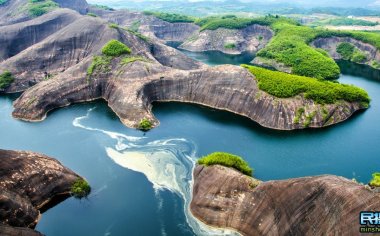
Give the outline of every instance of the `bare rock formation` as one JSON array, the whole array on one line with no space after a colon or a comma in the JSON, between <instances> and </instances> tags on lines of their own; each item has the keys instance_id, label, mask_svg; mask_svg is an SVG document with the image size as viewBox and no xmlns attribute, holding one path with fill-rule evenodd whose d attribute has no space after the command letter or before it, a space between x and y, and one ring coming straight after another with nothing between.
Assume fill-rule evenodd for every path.
<instances>
[{"instance_id":1,"label":"bare rock formation","mask_svg":"<svg viewBox=\"0 0 380 236\"><path fill-rule=\"evenodd\" d=\"M88 101L101 98L106 100L112 109L126 126L136 127L143 118L151 119L155 125L159 124L151 112L152 102L157 101L175 101L200 104L211 107L232 112L249 118L266 127L287 130L311 127L322 127L340 122L348 118L356 111L363 108L359 103L349 103L344 101L334 104L322 106L300 95L293 98L280 99L259 90L255 78L245 69L237 66L227 65L190 70L183 70L173 69L152 61L136 61L123 66L119 59L115 59L112 64L112 69L105 73L100 72L91 78L87 80L86 69L89 62L80 64L54 78L40 83L23 93L20 98L15 101L13 116L25 120L38 121L45 118L47 112L53 109L79 102ZM295 118L299 108L305 108L305 113L297 122ZM306 127L304 122L310 114L314 115ZM322 110L327 111L325 115Z\"/></svg>"},{"instance_id":2,"label":"bare rock formation","mask_svg":"<svg viewBox=\"0 0 380 236\"><path fill-rule=\"evenodd\" d=\"M29 11L31 4L29 0L8 0L7 2L0 6L0 26L8 25L26 21L35 18L35 16L31 15ZM57 3L59 7L64 8L68 8L76 11L82 14L86 14L88 10L88 5L86 0L52 0Z\"/></svg>"},{"instance_id":3,"label":"bare rock formation","mask_svg":"<svg viewBox=\"0 0 380 236\"><path fill-rule=\"evenodd\" d=\"M273 36L274 32L268 27L255 24L240 30L219 28L215 30L205 30L198 33L193 34L191 37L187 38L185 42L179 46L180 48L191 51L220 51L224 53L231 54L240 54L245 51L256 52L265 47Z\"/></svg>"},{"instance_id":4,"label":"bare rock formation","mask_svg":"<svg viewBox=\"0 0 380 236\"><path fill-rule=\"evenodd\" d=\"M63 166L56 160L41 154L21 151L12 151L0 150L0 235L38 235L40 234L24 228L33 228L37 223L40 217L40 210L61 196L60 200L70 196L71 185L80 177L76 174Z\"/></svg>"},{"instance_id":5,"label":"bare rock formation","mask_svg":"<svg viewBox=\"0 0 380 236\"><path fill-rule=\"evenodd\" d=\"M74 11L67 9L60 9L41 17L28 21L8 26L0 27L0 42L4 42L4 47L0 49L0 54L5 60L0 63L0 74L6 70L11 71L16 80L4 92L20 92L42 81L50 78L64 72L71 67L80 64L82 61L100 53L102 47L111 39L116 39L123 42L129 46L136 55L145 57L153 61L159 60L163 65L174 68L185 69L192 69L199 68L201 65L178 51L164 45L158 42L146 41L131 33L120 28L114 28L110 27L108 22L99 18L88 16L82 16Z\"/></svg>"},{"instance_id":6,"label":"bare rock formation","mask_svg":"<svg viewBox=\"0 0 380 236\"><path fill-rule=\"evenodd\" d=\"M243 235L298 235L302 236L315 235L359 235L359 216L361 211L371 211L380 209L380 194L372 192L363 186L345 178L330 175L313 177L309 177L277 181L259 182L235 170L220 166L197 166L194 171L193 198L190 205L191 212L199 219L209 225L217 227L235 229Z\"/></svg>"},{"instance_id":7,"label":"bare rock formation","mask_svg":"<svg viewBox=\"0 0 380 236\"><path fill-rule=\"evenodd\" d=\"M0 41L7 42L0 52L6 60L0 62L0 73L10 71L15 78L14 82L3 91L7 93L27 91L14 103L13 117L30 121L38 121L44 119L48 111L75 103L101 99L105 99L124 124L130 127L137 127L143 118L151 119L154 125L160 124L151 113L152 101L174 101L194 103L228 111L245 116L268 128L287 130L322 127L338 123L347 119L356 111L363 108L360 103L340 101L335 104L322 106L300 95L292 98L280 99L259 90L256 79L244 68L226 65L210 68L187 57L177 50L169 47L154 39L146 39L135 33L113 25L99 17L83 16L69 9L61 9L44 16L25 22L0 28ZM101 49L110 39L116 39L124 43L131 49L130 62L124 63L121 57L112 59L106 70L96 70L90 75L87 71L93 60L94 56L101 55ZM263 41L268 40L272 32L260 26L252 26L245 29L253 35L260 33ZM31 29L44 31L41 35L33 34L29 37L23 37ZM306 110L301 117L296 117L300 108ZM17 39L22 46L16 46L10 42Z\"/></svg>"},{"instance_id":8,"label":"bare rock formation","mask_svg":"<svg viewBox=\"0 0 380 236\"><path fill-rule=\"evenodd\" d=\"M380 64L380 51L374 46L370 44L348 37L331 37L327 38L319 38L315 40L311 43L311 45L317 48L321 48L327 51L330 55L330 56L336 60L341 60L342 56L337 52L337 48L340 43L349 43L353 45L360 50L366 55L367 59L358 63L368 65L377 69L379 69L380 68L374 66L374 62L376 64Z\"/></svg>"},{"instance_id":9,"label":"bare rock formation","mask_svg":"<svg viewBox=\"0 0 380 236\"><path fill-rule=\"evenodd\" d=\"M157 40L162 42L160 43L165 43L169 41L183 42L194 34L198 31L200 27L193 23L172 23L164 21L156 17L139 12L133 12L126 10L120 10L114 11L92 8L91 7L91 12L93 12L109 22L117 24L139 32L148 37Z\"/></svg>"}]
</instances>

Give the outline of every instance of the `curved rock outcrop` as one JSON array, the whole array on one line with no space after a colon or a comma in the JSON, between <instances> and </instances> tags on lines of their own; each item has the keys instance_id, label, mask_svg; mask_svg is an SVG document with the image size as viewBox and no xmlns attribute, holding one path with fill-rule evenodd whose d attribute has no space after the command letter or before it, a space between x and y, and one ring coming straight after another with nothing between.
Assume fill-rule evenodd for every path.
<instances>
[{"instance_id":1,"label":"curved rock outcrop","mask_svg":"<svg viewBox=\"0 0 380 236\"><path fill-rule=\"evenodd\" d=\"M9 235L33 235L34 232L23 228L33 228L37 223L40 217L40 210L44 207L57 200L57 197L61 197L60 200L70 196L71 185L80 177L72 171L64 167L56 160L41 154L30 152L0 150L0 234Z\"/></svg>"},{"instance_id":2,"label":"curved rock outcrop","mask_svg":"<svg viewBox=\"0 0 380 236\"><path fill-rule=\"evenodd\" d=\"M349 103L344 101L334 104L322 106L300 95L292 98L280 99L259 90L257 83L252 74L244 68L230 65L226 65L214 67L206 67L194 70L179 70L166 67L154 62L144 62L138 61L123 66L116 59L112 66L111 72L97 74L94 78L86 81L86 69L89 63L83 63L53 79L42 82L23 93L15 102L13 116L19 119L37 121L45 118L47 112L53 109L79 102L88 101L101 98L107 100L109 105L127 127L138 127L139 122L144 118L152 120L154 124L158 124L151 111L153 101L175 101L200 104L211 107L232 112L249 118L268 128L286 130L328 126L342 121L348 118L356 111L363 108L359 103ZM304 115L296 121L297 111L300 107L305 110ZM309 118L307 126L303 123Z\"/></svg>"},{"instance_id":3,"label":"curved rock outcrop","mask_svg":"<svg viewBox=\"0 0 380 236\"><path fill-rule=\"evenodd\" d=\"M240 30L219 28L215 30L205 30L198 33L194 34L189 38L187 38L185 42L178 47L189 51L220 51L224 53L231 54L240 54L245 51L256 52L265 47L274 35L274 33L269 27L255 24Z\"/></svg>"},{"instance_id":4,"label":"curved rock outcrop","mask_svg":"<svg viewBox=\"0 0 380 236\"><path fill-rule=\"evenodd\" d=\"M35 18L35 16L32 16L29 12L30 4L31 4L29 0L9 0L4 4L0 6L0 26L8 25L26 21ZM88 5L86 0L52 0L57 3L59 7L64 8L72 9L82 14L86 14L88 10Z\"/></svg>"},{"instance_id":5,"label":"curved rock outcrop","mask_svg":"<svg viewBox=\"0 0 380 236\"><path fill-rule=\"evenodd\" d=\"M343 59L341 55L337 52L337 48L340 43L349 43L353 45L361 51L364 52L367 58L363 61L359 63L368 65L377 69L380 69L378 68L373 66L373 63L380 64L380 51L374 46L370 44L348 37L330 37L328 38L319 38L315 40L311 43L311 45L317 48L321 48L327 51L332 58L336 60L340 60Z\"/></svg>"},{"instance_id":6,"label":"curved rock outcrop","mask_svg":"<svg viewBox=\"0 0 380 236\"><path fill-rule=\"evenodd\" d=\"M298 235L302 236L315 235L358 235L360 226L359 221L360 211L377 211L380 207L380 194L372 192L364 186L342 177L328 175L324 176L309 177L277 181L259 182L235 170L220 166L197 166L194 171L193 198L190 205L190 209L194 216L207 224L216 227L235 229L243 235Z\"/></svg>"},{"instance_id":7,"label":"curved rock outcrop","mask_svg":"<svg viewBox=\"0 0 380 236\"><path fill-rule=\"evenodd\" d=\"M170 41L183 42L199 30L200 28L199 26L193 23L172 23L164 21L156 17L139 12L133 12L126 10L120 10L114 11L98 9L91 9L93 12L109 22L115 23L119 25L124 26L137 31L150 38L158 40L164 43Z\"/></svg>"},{"instance_id":8,"label":"curved rock outcrop","mask_svg":"<svg viewBox=\"0 0 380 236\"><path fill-rule=\"evenodd\" d=\"M4 42L4 47L0 49L0 56L2 56L7 60L0 62L0 73L9 70L16 79L10 86L5 89L6 93L21 92L42 81L63 73L70 68L81 63L82 61L100 53L103 46L112 39L116 39L126 44L136 54L154 61L158 60L163 65L170 67L182 69L192 69L199 68L201 65L178 51L153 40L147 41L124 29L110 27L109 23L102 19L89 16L82 16L74 11L67 9L60 9L30 21L8 26L0 27L0 42Z\"/></svg>"}]
</instances>

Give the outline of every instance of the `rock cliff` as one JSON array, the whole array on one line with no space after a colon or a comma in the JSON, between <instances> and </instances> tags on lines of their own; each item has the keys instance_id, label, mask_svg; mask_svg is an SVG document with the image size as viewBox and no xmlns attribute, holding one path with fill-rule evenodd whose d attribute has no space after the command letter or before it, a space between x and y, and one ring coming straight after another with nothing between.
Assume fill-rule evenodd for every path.
<instances>
[{"instance_id":1,"label":"rock cliff","mask_svg":"<svg viewBox=\"0 0 380 236\"><path fill-rule=\"evenodd\" d=\"M151 62L134 62L127 65L121 65L116 60L113 64L112 72L98 74L88 82L86 78L86 64L83 63L54 78L40 83L23 93L20 98L15 101L13 116L20 119L36 121L45 119L47 111L74 103L103 98L118 116L125 125L131 127L136 127L143 118L151 119L157 126L158 122L151 113L152 101L176 101L200 104L245 116L257 122L261 125L269 128L286 130L328 126L343 121L349 117L356 111L363 108L357 103L340 102L335 104L322 106L301 96L285 99L279 99L259 90L255 79L246 69L236 66L226 65L215 67L208 67L192 70L182 70L174 69ZM295 118L299 108L305 108L305 115L297 122ZM309 114L313 114L309 125L305 126L303 121L307 118Z\"/></svg>"},{"instance_id":2,"label":"rock cliff","mask_svg":"<svg viewBox=\"0 0 380 236\"><path fill-rule=\"evenodd\" d=\"M274 33L269 27L255 24L240 30L228 29L221 28L214 30L205 30L200 32L194 33L191 37L187 38L185 42L179 46L180 48L191 51L220 51L224 53L231 54L240 54L245 51L256 52L265 47L272 37L273 37Z\"/></svg>"},{"instance_id":3,"label":"rock cliff","mask_svg":"<svg viewBox=\"0 0 380 236\"><path fill-rule=\"evenodd\" d=\"M35 16L31 15L29 11L31 5L29 0L9 0L4 4L0 6L0 26L8 25L26 21L35 18ZM59 7L64 8L68 8L76 11L82 14L86 14L89 7L86 0L52 0L57 3Z\"/></svg>"},{"instance_id":4,"label":"rock cliff","mask_svg":"<svg viewBox=\"0 0 380 236\"><path fill-rule=\"evenodd\" d=\"M30 152L0 150L0 235L39 235L39 233L24 228L34 228L40 217L40 210L44 207L52 203L57 204L58 197L62 200L70 195L71 186L80 177L76 174L63 166L57 161L44 155Z\"/></svg>"},{"instance_id":5,"label":"rock cliff","mask_svg":"<svg viewBox=\"0 0 380 236\"><path fill-rule=\"evenodd\" d=\"M191 212L199 219L207 224L217 227L234 229L244 235L359 235L359 216L361 211L372 211L380 209L380 194L372 192L363 186L345 178L330 175L275 181L259 182L232 169L220 166L197 166L194 171L193 198L190 205Z\"/></svg>"},{"instance_id":6,"label":"rock cliff","mask_svg":"<svg viewBox=\"0 0 380 236\"><path fill-rule=\"evenodd\" d=\"M108 10L96 9L92 8L91 11L108 21L128 28L139 32L148 37L165 43L169 41L183 42L199 30L200 27L192 23L172 23L164 21L153 16L147 15L143 13L139 12L133 12L126 10L122 10L112 11Z\"/></svg>"},{"instance_id":7,"label":"rock cliff","mask_svg":"<svg viewBox=\"0 0 380 236\"><path fill-rule=\"evenodd\" d=\"M311 43L311 45L317 48L321 48L327 51L331 57L335 59L336 60L341 60L342 56L337 52L337 48L340 43L349 43L353 45L361 51L366 55L366 59L361 62L357 62L359 63L368 65L377 69L379 69L378 67L374 67L374 63L376 64L380 64L380 52L376 47L358 40L352 38L346 37L330 37L328 38L319 38L315 40Z\"/></svg>"}]
</instances>

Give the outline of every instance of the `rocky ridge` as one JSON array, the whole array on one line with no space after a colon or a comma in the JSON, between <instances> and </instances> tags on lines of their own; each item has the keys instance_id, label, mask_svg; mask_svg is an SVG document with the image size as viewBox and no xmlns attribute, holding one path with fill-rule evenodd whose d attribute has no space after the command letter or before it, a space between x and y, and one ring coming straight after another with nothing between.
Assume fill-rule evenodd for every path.
<instances>
[{"instance_id":1,"label":"rocky ridge","mask_svg":"<svg viewBox=\"0 0 380 236\"><path fill-rule=\"evenodd\" d=\"M0 208L0 235L40 235L39 233L27 228L34 228L41 216L40 210L52 203L56 204L59 196L61 201L70 196L71 187L76 180L81 177L63 166L56 160L41 154L30 152L0 150Z\"/></svg>"},{"instance_id":2,"label":"rocky ridge","mask_svg":"<svg viewBox=\"0 0 380 236\"><path fill-rule=\"evenodd\" d=\"M331 57L336 60L341 60L343 59L341 55L337 52L337 48L340 43L349 43L353 45L360 50L365 53L366 57L366 59L358 64L364 64L369 66L374 67L373 64L374 62L380 64L380 52L376 47L372 45L352 38L346 37L330 37L328 38L319 38L315 40L311 43L311 45L317 48L321 48L328 52ZM380 68L375 68L378 69Z\"/></svg>"},{"instance_id":3,"label":"rocky ridge","mask_svg":"<svg viewBox=\"0 0 380 236\"><path fill-rule=\"evenodd\" d=\"M190 205L190 209L194 216L205 223L215 227L235 229L243 235L358 235L360 225L359 216L361 211L372 211L380 208L380 195L353 181L340 177L330 175L275 181L261 182L244 175L233 169L220 166L195 166L194 175L193 198Z\"/></svg>"}]
</instances>

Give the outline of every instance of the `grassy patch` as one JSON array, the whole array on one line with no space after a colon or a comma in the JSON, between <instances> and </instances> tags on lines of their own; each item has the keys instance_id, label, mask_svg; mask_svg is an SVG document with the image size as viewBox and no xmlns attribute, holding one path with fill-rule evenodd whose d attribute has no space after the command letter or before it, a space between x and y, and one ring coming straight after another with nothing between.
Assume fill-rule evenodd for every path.
<instances>
[{"instance_id":1,"label":"grassy patch","mask_svg":"<svg viewBox=\"0 0 380 236\"><path fill-rule=\"evenodd\" d=\"M89 12L90 13L87 13L88 16L95 17L99 17L94 13Z\"/></svg>"},{"instance_id":2,"label":"grassy patch","mask_svg":"<svg viewBox=\"0 0 380 236\"><path fill-rule=\"evenodd\" d=\"M323 20L315 22L312 23L311 26L324 26L328 25L337 26L375 26L379 24L377 23L359 19L345 18L334 18L336 19L331 19Z\"/></svg>"},{"instance_id":3,"label":"grassy patch","mask_svg":"<svg viewBox=\"0 0 380 236\"><path fill-rule=\"evenodd\" d=\"M3 72L5 73L0 74L0 89L4 89L8 87L14 80L14 77L13 77L11 72L7 71Z\"/></svg>"},{"instance_id":4,"label":"grassy patch","mask_svg":"<svg viewBox=\"0 0 380 236\"><path fill-rule=\"evenodd\" d=\"M213 16L209 17L201 18L195 21L197 25L201 26L201 31L206 30L215 30L219 28L234 29L242 29L254 24L264 25L268 26L272 25L275 21L279 21L290 22L296 25L296 22L290 19L281 17L268 16L257 18L241 18L234 16Z\"/></svg>"},{"instance_id":5,"label":"grassy patch","mask_svg":"<svg viewBox=\"0 0 380 236\"><path fill-rule=\"evenodd\" d=\"M96 71L108 72L111 71L111 65L112 57L101 55L103 56L95 56L90 66L88 67L87 72L87 79L89 79L95 72Z\"/></svg>"},{"instance_id":6,"label":"grassy patch","mask_svg":"<svg viewBox=\"0 0 380 236\"><path fill-rule=\"evenodd\" d=\"M107 56L110 56L115 57L123 55L123 54L127 54L131 53L131 49L121 42L117 40L110 40L102 49L102 53Z\"/></svg>"},{"instance_id":7,"label":"grassy patch","mask_svg":"<svg viewBox=\"0 0 380 236\"><path fill-rule=\"evenodd\" d=\"M306 117L304 125L305 128L309 127L313 119L316 115L317 114L316 111L313 111L313 112L306 116Z\"/></svg>"},{"instance_id":8,"label":"grassy patch","mask_svg":"<svg viewBox=\"0 0 380 236\"><path fill-rule=\"evenodd\" d=\"M115 29L119 29L119 25L118 25L114 23L110 23L108 26L111 28Z\"/></svg>"},{"instance_id":9,"label":"grassy patch","mask_svg":"<svg viewBox=\"0 0 380 236\"><path fill-rule=\"evenodd\" d=\"M143 118L140 122L138 126L138 129L145 131L147 131L153 128L153 126L152 122L148 119L147 118Z\"/></svg>"},{"instance_id":10,"label":"grassy patch","mask_svg":"<svg viewBox=\"0 0 380 236\"><path fill-rule=\"evenodd\" d=\"M220 165L233 168L248 176L252 176L253 172L253 169L249 166L247 162L242 159L241 157L227 153L221 152L216 152L211 154L210 154L199 159L197 163L200 165L210 166L211 165Z\"/></svg>"},{"instance_id":11,"label":"grassy patch","mask_svg":"<svg viewBox=\"0 0 380 236\"><path fill-rule=\"evenodd\" d=\"M344 60L349 60L351 59L353 54L355 50L355 46L350 43L342 42L344 43L340 43L337 47L337 52L341 55Z\"/></svg>"},{"instance_id":12,"label":"grassy patch","mask_svg":"<svg viewBox=\"0 0 380 236\"><path fill-rule=\"evenodd\" d=\"M369 184L370 186L375 187L380 187L380 174L379 172L375 172L377 173L372 174L372 178Z\"/></svg>"},{"instance_id":13,"label":"grassy patch","mask_svg":"<svg viewBox=\"0 0 380 236\"><path fill-rule=\"evenodd\" d=\"M293 24L279 20L273 23L271 27L275 30L276 34L267 46L258 52L258 56L269 59L273 59L286 65L292 67L292 73L299 75L322 79L337 79L340 73L340 69L333 59L327 56L326 53L319 51L308 45L317 35L317 31L309 27Z\"/></svg>"},{"instance_id":14,"label":"grassy patch","mask_svg":"<svg viewBox=\"0 0 380 236\"><path fill-rule=\"evenodd\" d=\"M114 11L114 9L110 7L104 5L94 4L90 4L90 6L91 6L98 9L105 10Z\"/></svg>"},{"instance_id":15,"label":"grassy patch","mask_svg":"<svg viewBox=\"0 0 380 236\"><path fill-rule=\"evenodd\" d=\"M303 108L299 108L296 112L295 119L294 117L294 122L295 124L299 124L301 118L305 111L305 109Z\"/></svg>"},{"instance_id":16,"label":"grassy patch","mask_svg":"<svg viewBox=\"0 0 380 236\"><path fill-rule=\"evenodd\" d=\"M373 60L371 63L372 67L377 68L375 69L380 69L380 63L377 61Z\"/></svg>"},{"instance_id":17,"label":"grassy patch","mask_svg":"<svg viewBox=\"0 0 380 236\"><path fill-rule=\"evenodd\" d=\"M144 11L143 13L146 15L151 15L156 17L164 21L172 23L191 23L195 21L196 19L196 18L184 15L172 13L155 12L149 11Z\"/></svg>"},{"instance_id":18,"label":"grassy patch","mask_svg":"<svg viewBox=\"0 0 380 236\"><path fill-rule=\"evenodd\" d=\"M87 181L81 178L78 178L71 187L71 193L75 198L79 198L80 199L84 197L86 197L90 194L91 190L91 188Z\"/></svg>"},{"instance_id":19,"label":"grassy patch","mask_svg":"<svg viewBox=\"0 0 380 236\"><path fill-rule=\"evenodd\" d=\"M286 98L293 97L300 94L304 94L306 98L311 99L317 103L322 104L332 104L340 100L344 100L348 102L359 102L369 105L370 99L366 91L360 88L350 85L346 85L323 80L320 80L308 77L293 75L281 72L273 71L254 66L244 65L242 66L246 68L256 77L260 89L274 96L281 98Z\"/></svg>"},{"instance_id":20,"label":"grassy patch","mask_svg":"<svg viewBox=\"0 0 380 236\"><path fill-rule=\"evenodd\" d=\"M31 16L33 17L37 17L47 13L48 12L59 7L57 3L51 0L29 0L28 5L27 3L26 8Z\"/></svg>"},{"instance_id":21,"label":"grassy patch","mask_svg":"<svg viewBox=\"0 0 380 236\"><path fill-rule=\"evenodd\" d=\"M236 47L237 46L233 43L228 43L224 45L224 48L227 49L235 49Z\"/></svg>"},{"instance_id":22,"label":"grassy patch","mask_svg":"<svg viewBox=\"0 0 380 236\"><path fill-rule=\"evenodd\" d=\"M129 57L125 57L121 60L121 64L124 65L135 62L136 61L149 62L148 59L145 58L140 56L127 56Z\"/></svg>"}]
</instances>

